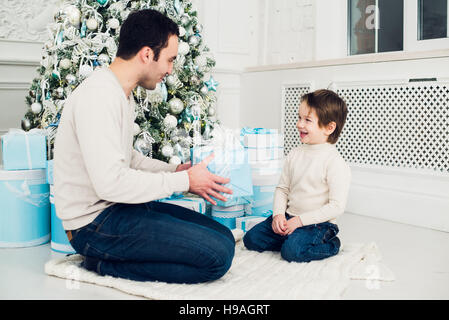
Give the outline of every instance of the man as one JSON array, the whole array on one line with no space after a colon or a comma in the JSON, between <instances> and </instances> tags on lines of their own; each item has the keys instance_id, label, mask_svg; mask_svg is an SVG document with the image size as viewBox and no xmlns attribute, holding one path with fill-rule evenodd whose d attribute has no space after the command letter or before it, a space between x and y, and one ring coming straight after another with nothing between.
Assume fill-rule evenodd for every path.
<instances>
[{"instance_id":1,"label":"man","mask_svg":"<svg viewBox=\"0 0 449 320\"><path fill-rule=\"evenodd\" d=\"M116 58L109 67L94 71L86 80L77 87L66 101L55 144L54 170L55 180L55 203L58 216L62 220L72 246L84 259L82 266L101 275L107 275L141 281L162 281L172 283L197 283L219 279L230 268L234 254L235 240L230 230L206 216L178 206L153 201L176 193L187 191L197 194L214 203L210 196L223 200L227 200L218 192L233 193L222 185L230 180L212 174L206 168L213 155L197 165L183 164L178 166L145 157L133 149L133 125L135 117L135 108L132 90L138 85L151 90L167 75L171 74L178 47L178 26L171 20L155 10L144 10L131 13L121 28L119 45Z\"/></svg>"}]
</instances>

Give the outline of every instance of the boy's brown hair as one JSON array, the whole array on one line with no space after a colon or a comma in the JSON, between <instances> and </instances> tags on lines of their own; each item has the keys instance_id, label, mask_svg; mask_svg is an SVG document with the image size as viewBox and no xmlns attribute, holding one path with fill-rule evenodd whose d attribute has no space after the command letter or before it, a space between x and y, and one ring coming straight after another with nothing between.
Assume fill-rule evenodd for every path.
<instances>
[{"instance_id":1,"label":"boy's brown hair","mask_svg":"<svg viewBox=\"0 0 449 320\"><path fill-rule=\"evenodd\" d=\"M328 143L334 144L337 142L346 121L348 111L347 106L343 99L339 95L332 91L324 89L320 89L302 96L300 103L304 102L312 109L316 112L318 119L318 124L321 128L334 121L336 125L335 131L328 137Z\"/></svg>"}]
</instances>

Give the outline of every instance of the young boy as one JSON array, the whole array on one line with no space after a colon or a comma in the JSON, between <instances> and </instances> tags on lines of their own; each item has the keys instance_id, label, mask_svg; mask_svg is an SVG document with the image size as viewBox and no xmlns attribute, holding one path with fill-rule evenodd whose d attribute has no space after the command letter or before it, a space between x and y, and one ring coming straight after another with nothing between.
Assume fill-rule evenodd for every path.
<instances>
[{"instance_id":1,"label":"young boy","mask_svg":"<svg viewBox=\"0 0 449 320\"><path fill-rule=\"evenodd\" d=\"M243 239L246 248L262 252L267 250L272 251L280 251L283 258L288 261L307 262L314 260L320 260L337 254L340 247L340 241L336 236L339 230L335 219L344 212L350 183L350 169L335 147L347 117L347 107L344 101L334 92L327 90L318 90L302 96L299 108L299 118L297 125L302 145L291 150L286 159L279 183L275 191L272 216L255 226L246 233Z\"/></svg>"}]
</instances>

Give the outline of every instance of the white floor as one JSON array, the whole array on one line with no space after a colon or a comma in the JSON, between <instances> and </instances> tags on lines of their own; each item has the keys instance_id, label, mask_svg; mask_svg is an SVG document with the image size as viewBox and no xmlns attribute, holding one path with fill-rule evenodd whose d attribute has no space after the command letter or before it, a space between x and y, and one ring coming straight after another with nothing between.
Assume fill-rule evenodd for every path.
<instances>
[{"instance_id":1,"label":"white floor","mask_svg":"<svg viewBox=\"0 0 449 320\"><path fill-rule=\"evenodd\" d=\"M396 277L396 282L380 282L379 286L363 280L352 280L350 286L346 291L343 298L350 299L449 299L449 233L442 232L350 214L345 214L339 219L340 235L342 242L352 242L363 243L376 242L382 254L384 264L392 270ZM113 289L83 283L75 284L66 280L47 276L44 272L44 263L50 259L64 256L50 250L49 243L38 247L15 249L0 249L0 299L139 299L139 297L132 296Z\"/></svg>"}]
</instances>

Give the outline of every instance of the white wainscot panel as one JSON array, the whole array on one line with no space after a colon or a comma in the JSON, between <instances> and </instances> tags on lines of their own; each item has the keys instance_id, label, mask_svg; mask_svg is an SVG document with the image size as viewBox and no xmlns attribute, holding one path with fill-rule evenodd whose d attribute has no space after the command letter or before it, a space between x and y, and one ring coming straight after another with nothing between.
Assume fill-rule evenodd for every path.
<instances>
[{"instance_id":1,"label":"white wainscot panel","mask_svg":"<svg viewBox=\"0 0 449 320\"><path fill-rule=\"evenodd\" d=\"M449 232L449 176L430 172L416 173L401 169L364 168L356 166L351 166L352 174L352 181L346 211L352 213L433 229Z\"/></svg>"}]
</instances>

